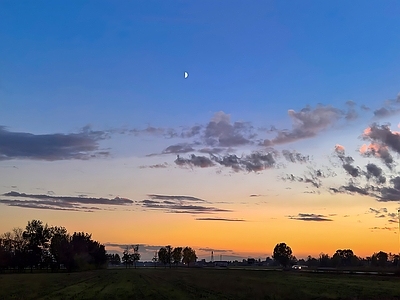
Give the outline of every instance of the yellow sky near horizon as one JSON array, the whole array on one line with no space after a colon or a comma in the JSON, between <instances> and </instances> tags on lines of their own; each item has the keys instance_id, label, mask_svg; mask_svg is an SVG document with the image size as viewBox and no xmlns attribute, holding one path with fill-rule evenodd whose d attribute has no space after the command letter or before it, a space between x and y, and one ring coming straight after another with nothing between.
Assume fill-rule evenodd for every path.
<instances>
[{"instance_id":1,"label":"yellow sky near horizon","mask_svg":"<svg viewBox=\"0 0 400 300\"><path fill-rule=\"evenodd\" d=\"M398 251L397 224L388 224L384 218L377 218L365 209L369 205L376 209L386 206L389 212L394 211L395 205L387 203L377 203L374 199L358 196L343 195L339 197L327 194L318 196L305 194L294 201L286 199L270 198L264 203L249 207L243 204L229 205L234 212L220 213L206 216L202 214L194 215L170 213L154 210L146 210L133 206L123 207L127 210L104 210L91 213L32 209L3 206L0 212L0 233L10 230L14 227L25 227L29 220L39 219L50 225L65 226L69 232L80 231L92 233L94 238L102 243L188 246L200 248L227 249L244 257L251 256L269 255L277 243L284 242L290 246L297 257L316 256L322 252L332 255L337 249L350 248L358 255L364 257L381 250L394 253ZM309 213L326 215L333 221L306 221L290 219L290 216L296 217L297 213ZM243 219L246 221L221 221L195 220L204 217L228 217L232 219ZM371 229L375 227L392 229Z\"/></svg>"}]
</instances>

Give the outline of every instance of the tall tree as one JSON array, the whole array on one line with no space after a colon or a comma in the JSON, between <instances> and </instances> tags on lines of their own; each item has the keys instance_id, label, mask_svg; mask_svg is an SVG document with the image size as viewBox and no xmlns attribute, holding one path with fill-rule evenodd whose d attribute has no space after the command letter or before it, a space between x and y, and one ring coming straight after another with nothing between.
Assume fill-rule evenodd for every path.
<instances>
[{"instance_id":1,"label":"tall tree","mask_svg":"<svg viewBox=\"0 0 400 300\"><path fill-rule=\"evenodd\" d=\"M195 250L194 250L190 247L185 247L183 250L183 263L187 264L188 267L190 267L190 264L196 262L197 258Z\"/></svg>"},{"instance_id":2,"label":"tall tree","mask_svg":"<svg viewBox=\"0 0 400 300\"><path fill-rule=\"evenodd\" d=\"M178 265L182 260L182 254L183 248L181 247L175 247L172 252L172 258L175 265Z\"/></svg>"},{"instance_id":3,"label":"tall tree","mask_svg":"<svg viewBox=\"0 0 400 300\"><path fill-rule=\"evenodd\" d=\"M51 231L47 224L43 225L43 222L39 220L33 220L29 221L23 233L23 237L27 240L27 247L29 255L28 254L29 263L31 267L31 273L34 266L37 268L40 265L44 251L48 249L51 236Z\"/></svg>"},{"instance_id":4,"label":"tall tree","mask_svg":"<svg viewBox=\"0 0 400 300\"><path fill-rule=\"evenodd\" d=\"M172 258L172 253L173 249L171 245L168 245L165 247L167 251L167 263L168 263L170 268L171 268Z\"/></svg>"},{"instance_id":5,"label":"tall tree","mask_svg":"<svg viewBox=\"0 0 400 300\"><path fill-rule=\"evenodd\" d=\"M158 260L158 253L156 250L155 253L152 259L152 260L154 263L154 267L156 268Z\"/></svg>"},{"instance_id":6,"label":"tall tree","mask_svg":"<svg viewBox=\"0 0 400 300\"><path fill-rule=\"evenodd\" d=\"M276 245L273 251L273 258L280 264L284 267L287 267L290 262L290 260L292 256L292 252L291 248L284 243L280 243Z\"/></svg>"},{"instance_id":7,"label":"tall tree","mask_svg":"<svg viewBox=\"0 0 400 300\"><path fill-rule=\"evenodd\" d=\"M60 268L61 263L66 260L67 253L64 251L68 250L66 248L66 244L68 244L70 238L68 234L67 230L65 227L61 227L53 226L55 227L51 227L52 236L50 244L50 251L52 255L55 262L53 269L59 270Z\"/></svg>"},{"instance_id":8,"label":"tall tree","mask_svg":"<svg viewBox=\"0 0 400 300\"><path fill-rule=\"evenodd\" d=\"M168 252L166 248L167 247L161 247L158 252L158 260L165 265L163 266L166 267L166 266L169 262L168 256Z\"/></svg>"},{"instance_id":9,"label":"tall tree","mask_svg":"<svg viewBox=\"0 0 400 300\"><path fill-rule=\"evenodd\" d=\"M124 265L125 263L125 267L128 268L128 267L131 263L131 258L132 260L131 254L130 256L129 246L126 246L126 248L123 252L122 261Z\"/></svg>"},{"instance_id":10,"label":"tall tree","mask_svg":"<svg viewBox=\"0 0 400 300\"><path fill-rule=\"evenodd\" d=\"M136 268L136 262L139 261L141 256L139 252L139 245L132 245L133 253L131 255L132 260L134 264L135 270Z\"/></svg>"}]
</instances>

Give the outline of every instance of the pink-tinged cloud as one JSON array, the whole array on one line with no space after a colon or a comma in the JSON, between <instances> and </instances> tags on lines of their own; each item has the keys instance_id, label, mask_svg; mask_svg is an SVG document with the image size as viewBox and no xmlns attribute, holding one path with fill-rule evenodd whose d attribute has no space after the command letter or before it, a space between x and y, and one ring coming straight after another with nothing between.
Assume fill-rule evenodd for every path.
<instances>
[{"instance_id":1,"label":"pink-tinged cloud","mask_svg":"<svg viewBox=\"0 0 400 300\"><path fill-rule=\"evenodd\" d=\"M338 153L344 153L345 151L345 147L339 144L336 144L335 147L335 151Z\"/></svg>"}]
</instances>

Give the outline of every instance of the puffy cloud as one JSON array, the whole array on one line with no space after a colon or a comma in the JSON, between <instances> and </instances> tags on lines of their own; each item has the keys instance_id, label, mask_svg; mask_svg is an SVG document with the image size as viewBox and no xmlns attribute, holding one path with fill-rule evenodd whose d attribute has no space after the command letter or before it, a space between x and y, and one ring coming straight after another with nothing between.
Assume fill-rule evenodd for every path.
<instances>
[{"instance_id":1,"label":"puffy cloud","mask_svg":"<svg viewBox=\"0 0 400 300\"><path fill-rule=\"evenodd\" d=\"M364 144L360 149L360 153L365 156L374 156L382 159L389 169L393 169L394 161L392 156L389 151L389 148L400 154L400 132L391 131L388 125L378 125L375 123L371 125L371 126L364 130L362 137L365 140L369 140L372 142L368 146Z\"/></svg>"},{"instance_id":2,"label":"puffy cloud","mask_svg":"<svg viewBox=\"0 0 400 300\"><path fill-rule=\"evenodd\" d=\"M368 128L364 131L363 138L375 142L379 145L388 147L396 152L400 154L400 132L391 131L389 125L379 125L375 123Z\"/></svg>"},{"instance_id":3,"label":"puffy cloud","mask_svg":"<svg viewBox=\"0 0 400 300\"><path fill-rule=\"evenodd\" d=\"M382 184L386 182L386 178L387 177L383 176L383 172L381 168L376 165L372 163L370 163L366 165L367 172L366 175L367 179L370 179L371 177L375 178L375 179L378 184Z\"/></svg>"},{"instance_id":4,"label":"puffy cloud","mask_svg":"<svg viewBox=\"0 0 400 300\"><path fill-rule=\"evenodd\" d=\"M252 132L252 127L249 123L245 122L236 122L232 124L230 120L230 115L223 113L225 112L220 111L214 115L213 119L207 124L203 137L205 144L209 146L226 147L240 146L252 143L251 140L255 136Z\"/></svg>"},{"instance_id":5,"label":"puffy cloud","mask_svg":"<svg viewBox=\"0 0 400 300\"><path fill-rule=\"evenodd\" d=\"M293 142L299 140L313 137L322 131L330 127L345 115L344 112L331 106L318 105L314 110L308 106L300 111L289 110L287 115L292 119L293 127L291 131L277 130L277 136L271 140L264 140L264 145L267 146L283 144Z\"/></svg>"},{"instance_id":6,"label":"puffy cloud","mask_svg":"<svg viewBox=\"0 0 400 300\"><path fill-rule=\"evenodd\" d=\"M181 134L181 137L184 138L190 138L200 134L201 132L202 126L198 125L195 125L188 129L183 130Z\"/></svg>"},{"instance_id":7,"label":"puffy cloud","mask_svg":"<svg viewBox=\"0 0 400 300\"><path fill-rule=\"evenodd\" d=\"M76 159L87 159L100 156L109 156L109 151L98 151L99 147L98 142L107 137L107 133L103 131L92 131L89 126L84 127L80 133L62 134L46 134L36 135L31 133L19 132L12 132L5 129L5 127L0 126L0 160L21 159L44 160L50 161Z\"/></svg>"}]
</instances>

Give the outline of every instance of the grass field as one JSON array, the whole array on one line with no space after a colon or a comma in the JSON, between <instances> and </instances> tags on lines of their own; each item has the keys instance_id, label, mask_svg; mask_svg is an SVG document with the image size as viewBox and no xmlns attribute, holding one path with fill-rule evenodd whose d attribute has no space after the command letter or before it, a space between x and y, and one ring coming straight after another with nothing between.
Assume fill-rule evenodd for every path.
<instances>
[{"instance_id":1,"label":"grass field","mask_svg":"<svg viewBox=\"0 0 400 300\"><path fill-rule=\"evenodd\" d=\"M202 269L189 269L185 268L173 269L113 269L71 273L5 274L0 274L0 299L400 299L400 278L384 276L373 276L325 274L317 274L298 272L287 272L256 270Z\"/></svg>"}]
</instances>

